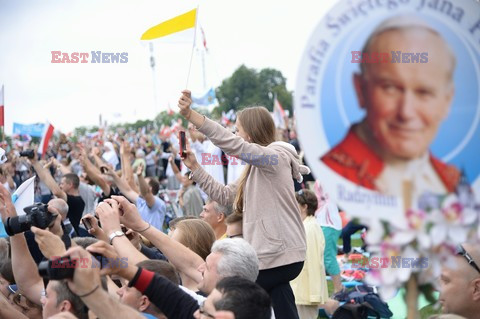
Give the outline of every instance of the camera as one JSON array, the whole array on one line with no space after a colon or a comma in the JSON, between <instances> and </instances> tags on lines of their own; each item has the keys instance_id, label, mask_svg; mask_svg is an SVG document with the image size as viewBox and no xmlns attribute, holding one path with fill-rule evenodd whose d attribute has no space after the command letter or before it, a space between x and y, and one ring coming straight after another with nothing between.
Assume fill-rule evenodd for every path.
<instances>
[{"instance_id":1,"label":"camera","mask_svg":"<svg viewBox=\"0 0 480 319\"><path fill-rule=\"evenodd\" d=\"M10 236L17 234L22 233L30 229L31 225L39 228L44 229L52 225L57 215L53 214L48 211L48 205L41 203L36 203L32 205L25 207L24 210L26 214L19 216L6 218L5 227L6 233Z\"/></svg>"},{"instance_id":2,"label":"camera","mask_svg":"<svg viewBox=\"0 0 480 319\"><path fill-rule=\"evenodd\" d=\"M77 261L72 260L68 257L63 258L59 258L54 260L43 261L39 263L38 268L39 275L44 278L51 280L55 280L72 279L73 277L75 268L78 267Z\"/></svg>"},{"instance_id":3,"label":"camera","mask_svg":"<svg viewBox=\"0 0 480 319\"><path fill-rule=\"evenodd\" d=\"M86 259L72 259L69 257L61 257L51 260L43 261L39 263L38 268L39 275L43 278L50 280L54 280L73 279L75 268L86 268ZM93 261L92 267L102 268L102 264L108 264L107 259L103 255L95 253L91 253Z\"/></svg>"},{"instance_id":4,"label":"camera","mask_svg":"<svg viewBox=\"0 0 480 319\"><path fill-rule=\"evenodd\" d=\"M30 149L23 151L18 154L22 157L26 157L30 159L33 159L35 155L34 150Z\"/></svg>"}]
</instances>

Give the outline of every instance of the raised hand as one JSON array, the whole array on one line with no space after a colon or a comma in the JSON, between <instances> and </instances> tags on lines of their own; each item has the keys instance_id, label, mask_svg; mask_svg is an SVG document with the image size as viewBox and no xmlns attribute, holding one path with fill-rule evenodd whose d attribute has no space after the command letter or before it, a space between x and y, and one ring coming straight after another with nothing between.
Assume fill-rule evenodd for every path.
<instances>
[{"instance_id":1,"label":"raised hand","mask_svg":"<svg viewBox=\"0 0 480 319\"><path fill-rule=\"evenodd\" d=\"M191 96L191 92L188 90L183 90L182 93L182 95L179 100L178 107L180 108L180 112L182 115L183 116L188 119L190 117L191 111L190 107L192 103Z\"/></svg>"},{"instance_id":2,"label":"raised hand","mask_svg":"<svg viewBox=\"0 0 480 319\"><path fill-rule=\"evenodd\" d=\"M11 196L8 190L1 184L0 185L0 212L3 223L9 217L13 217L17 216L16 210L11 199Z\"/></svg>"},{"instance_id":3,"label":"raised hand","mask_svg":"<svg viewBox=\"0 0 480 319\"><path fill-rule=\"evenodd\" d=\"M31 230L35 235L35 239L43 255L47 258L62 256L66 251L65 245L59 236L54 234L48 230L44 230L33 226L32 225Z\"/></svg>"},{"instance_id":4,"label":"raised hand","mask_svg":"<svg viewBox=\"0 0 480 319\"><path fill-rule=\"evenodd\" d=\"M102 227L105 232L109 237L113 232L121 230L119 216L120 215L119 211L119 207L118 203L114 200L110 199L106 199L106 200L100 203L97 207L95 211L98 216L99 216Z\"/></svg>"},{"instance_id":5,"label":"raised hand","mask_svg":"<svg viewBox=\"0 0 480 319\"><path fill-rule=\"evenodd\" d=\"M136 171L136 175L143 175L143 172L144 168L143 163L141 163L137 166Z\"/></svg>"},{"instance_id":6,"label":"raised hand","mask_svg":"<svg viewBox=\"0 0 480 319\"><path fill-rule=\"evenodd\" d=\"M103 241L108 242L108 237L105 233L103 229L99 226L98 221L91 213L85 215L82 219L82 220L86 220L91 226L91 227L92 228L88 229L88 233L94 236L98 239Z\"/></svg>"},{"instance_id":7,"label":"raised hand","mask_svg":"<svg viewBox=\"0 0 480 319\"><path fill-rule=\"evenodd\" d=\"M182 159L183 163L192 171L193 171L200 166L197 161L195 154L189 149L187 149L186 153L185 151L186 156L183 158Z\"/></svg>"},{"instance_id":8,"label":"raised hand","mask_svg":"<svg viewBox=\"0 0 480 319\"><path fill-rule=\"evenodd\" d=\"M63 257L69 256L71 260L78 260L79 266L75 268L73 279L68 279L68 285L72 292L79 296L86 295L92 292L97 289L102 289L100 286L101 284L99 267L92 267L93 259L94 259L92 255L80 246L76 246L69 249Z\"/></svg>"},{"instance_id":9,"label":"raised hand","mask_svg":"<svg viewBox=\"0 0 480 319\"><path fill-rule=\"evenodd\" d=\"M100 254L104 258L108 260L119 260L119 257L114 247L113 246L102 241L99 241L87 247L87 251L91 253ZM118 267L113 267L113 264L108 267L104 267L99 274L104 275L118 274L121 270L122 265L118 265Z\"/></svg>"},{"instance_id":10,"label":"raised hand","mask_svg":"<svg viewBox=\"0 0 480 319\"><path fill-rule=\"evenodd\" d=\"M125 197L121 196L112 196L112 200L113 199L118 202L121 223L125 225L126 227L138 232L139 231L144 229L149 225L141 217L138 212L136 206L128 201Z\"/></svg>"}]
</instances>

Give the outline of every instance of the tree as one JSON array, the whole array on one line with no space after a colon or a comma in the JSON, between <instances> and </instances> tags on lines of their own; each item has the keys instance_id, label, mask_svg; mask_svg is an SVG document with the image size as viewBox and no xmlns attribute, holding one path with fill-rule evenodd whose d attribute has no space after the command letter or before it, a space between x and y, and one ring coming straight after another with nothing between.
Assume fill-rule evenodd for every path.
<instances>
[{"instance_id":1,"label":"tree","mask_svg":"<svg viewBox=\"0 0 480 319\"><path fill-rule=\"evenodd\" d=\"M182 124L185 128L186 127L188 123L187 122L179 113L170 113L166 111L162 111L155 117L155 121L160 128L162 125L169 126L171 125L173 119L176 122L179 118L182 119Z\"/></svg>"},{"instance_id":2,"label":"tree","mask_svg":"<svg viewBox=\"0 0 480 319\"><path fill-rule=\"evenodd\" d=\"M88 133L90 133L95 132L99 130L99 127L97 126L81 126L74 129L74 134L72 134L76 137L84 136Z\"/></svg>"},{"instance_id":3,"label":"tree","mask_svg":"<svg viewBox=\"0 0 480 319\"><path fill-rule=\"evenodd\" d=\"M254 69L248 68L243 64L234 72L230 78L225 79L217 90L216 95L219 101L219 106L212 112L218 117L222 111L226 112L233 108L236 111L248 106L257 105L265 106L269 111L273 111L273 100L275 94L285 110L289 110L292 115L292 93L286 89L286 80L283 76L280 71L274 69L266 68L258 72Z\"/></svg>"}]
</instances>

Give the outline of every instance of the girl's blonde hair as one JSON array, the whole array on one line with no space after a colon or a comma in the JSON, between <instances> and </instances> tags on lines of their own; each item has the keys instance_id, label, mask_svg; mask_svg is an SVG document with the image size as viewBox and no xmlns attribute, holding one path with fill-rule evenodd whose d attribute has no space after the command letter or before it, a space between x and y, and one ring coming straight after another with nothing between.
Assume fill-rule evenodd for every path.
<instances>
[{"instance_id":1,"label":"girl's blonde hair","mask_svg":"<svg viewBox=\"0 0 480 319\"><path fill-rule=\"evenodd\" d=\"M176 230L180 230L181 235L178 241L204 259L210 254L211 248L216 239L215 234L211 226L206 222L202 220L198 219L184 219L176 224Z\"/></svg>"},{"instance_id":2,"label":"girl's blonde hair","mask_svg":"<svg viewBox=\"0 0 480 319\"><path fill-rule=\"evenodd\" d=\"M276 128L272 117L266 108L261 106L255 106L253 107L249 107L242 110L237 113L237 121L239 121L244 130L251 138L251 142L264 146L266 146L272 143L276 140ZM243 215L243 198L245 185L252 166L248 163L241 176L234 202L234 211L236 214Z\"/></svg>"}]
</instances>

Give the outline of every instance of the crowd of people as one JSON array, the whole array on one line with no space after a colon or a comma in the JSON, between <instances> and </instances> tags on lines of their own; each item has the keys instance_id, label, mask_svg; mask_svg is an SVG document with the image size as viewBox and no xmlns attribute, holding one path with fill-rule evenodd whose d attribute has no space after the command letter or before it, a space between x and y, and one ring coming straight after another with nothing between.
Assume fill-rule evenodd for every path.
<instances>
[{"instance_id":1,"label":"crowd of people","mask_svg":"<svg viewBox=\"0 0 480 319\"><path fill-rule=\"evenodd\" d=\"M85 136L75 143L61 135L42 156L25 152L31 146L14 143L6 153L6 162L0 166L0 212L10 236L0 239L0 318L8 318L249 318L308 319L317 318L320 308L334 317L339 304L333 297L344 291L337 259L337 244L345 225L335 204L330 201L320 182L314 181L299 152L293 129L289 142L279 133L269 112L264 107L249 107L237 112L235 126L224 126L190 109L191 102L190 91L183 91L178 105L180 113L188 122L186 151L179 149L177 132L183 129L180 125L158 132L105 132L94 137ZM456 256L457 267L445 266L442 276L440 301L446 311L474 319L480 308L480 251L478 246L463 245ZM31 176L36 176L35 200L47 206L36 206L35 217L27 221L15 207L11 194ZM327 275L332 279L333 291L328 292ZM352 225L348 224L344 242L348 239ZM51 221L42 228L40 218Z\"/></svg>"}]
</instances>

